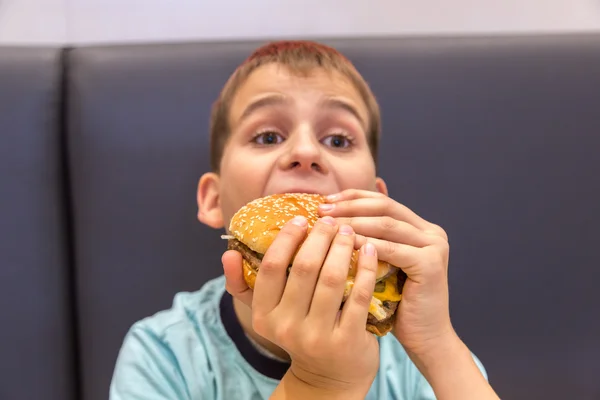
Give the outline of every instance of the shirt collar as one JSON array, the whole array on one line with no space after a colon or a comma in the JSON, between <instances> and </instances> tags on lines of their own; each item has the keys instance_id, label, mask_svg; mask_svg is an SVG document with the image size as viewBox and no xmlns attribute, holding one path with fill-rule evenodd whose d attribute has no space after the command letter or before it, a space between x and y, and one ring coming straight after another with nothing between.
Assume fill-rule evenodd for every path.
<instances>
[{"instance_id":1,"label":"shirt collar","mask_svg":"<svg viewBox=\"0 0 600 400\"><path fill-rule=\"evenodd\" d=\"M220 302L220 314L222 322L228 334L245 360L256 370L260 373L273 379L281 380L290 366L289 362L278 361L261 354L249 340L238 319L233 306L233 298L229 293L225 291L222 296Z\"/></svg>"}]
</instances>

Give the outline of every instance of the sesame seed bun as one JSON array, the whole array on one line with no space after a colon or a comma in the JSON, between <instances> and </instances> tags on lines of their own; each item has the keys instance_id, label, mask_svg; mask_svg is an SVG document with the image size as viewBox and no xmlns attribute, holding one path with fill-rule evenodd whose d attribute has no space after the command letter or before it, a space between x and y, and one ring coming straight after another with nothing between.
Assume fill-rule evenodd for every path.
<instances>
[{"instance_id":1,"label":"sesame seed bun","mask_svg":"<svg viewBox=\"0 0 600 400\"><path fill-rule=\"evenodd\" d=\"M249 287L253 290L262 258L284 225L296 216L304 216L308 222L308 233L319 218L318 211L319 204L325 203L325 199L322 195L299 193L286 193L273 195L257 199L245 205L232 217L229 228L229 235L225 235L229 240L229 248L241 252L243 259L243 276ZM383 336L393 328L398 301L379 301L378 311L369 315L367 330L379 336ZM377 282L389 279L392 274L402 278L406 276L400 270L383 261L378 261ZM356 271L359 252L354 249L349 267L347 291L344 297L344 302L351 289ZM394 284L396 294L400 293L405 279L395 279Z\"/></svg>"},{"instance_id":2,"label":"sesame seed bun","mask_svg":"<svg viewBox=\"0 0 600 400\"><path fill-rule=\"evenodd\" d=\"M243 207L232 217L229 228L229 233L257 253L264 254L284 225L296 216L304 216L308 222L308 229L310 230L318 218L318 206L325 202L323 196L311 194L294 194L279 194L256 199Z\"/></svg>"},{"instance_id":3,"label":"sesame seed bun","mask_svg":"<svg viewBox=\"0 0 600 400\"><path fill-rule=\"evenodd\" d=\"M318 205L325 203L325 198L319 194L289 193L287 194L277 194L257 199L245 205L234 215L230 222L229 233L253 251L264 255L283 226L296 216L304 216L307 220L309 233L318 218ZM391 264L379 260L377 280L390 273ZM352 255L349 276L355 276L359 252L355 250Z\"/></svg>"},{"instance_id":4,"label":"sesame seed bun","mask_svg":"<svg viewBox=\"0 0 600 400\"><path fill-rule=\"evenodd\" d=\"M244 279L249 288L254 289L256 277L257 272L245 258L242 259L243 273Z\"/></svg>"}]
</instances>

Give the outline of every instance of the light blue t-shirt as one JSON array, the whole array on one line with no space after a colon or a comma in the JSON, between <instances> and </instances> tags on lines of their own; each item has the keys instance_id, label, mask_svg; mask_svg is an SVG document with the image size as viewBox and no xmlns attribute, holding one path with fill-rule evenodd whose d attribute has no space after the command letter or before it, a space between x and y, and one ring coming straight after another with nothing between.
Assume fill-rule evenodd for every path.
<instances>
[{"instance_id":1,"label":"light blue t-shirt","mask_svg":"<svg viewBox=\"0 0 600 400\"><path fill-rule=\"evenodd\" d=\"M232 298L225 290L225 280L222 276L206 283L200 290L192 293L184 292L176 295L171 309L156 314L134 324L126 336L119 354L110 388L110 400L249 400L268 399L289 367L288 363L277 361L261 354L247 338L234 313ZM430 386L409 358L401 345L392 334L380 338L380 368L367 396L369 400L423 400L436 399ZM485 370L479 360L473 356L482 373L487 377Z\"/></svg>"}]
</instances>

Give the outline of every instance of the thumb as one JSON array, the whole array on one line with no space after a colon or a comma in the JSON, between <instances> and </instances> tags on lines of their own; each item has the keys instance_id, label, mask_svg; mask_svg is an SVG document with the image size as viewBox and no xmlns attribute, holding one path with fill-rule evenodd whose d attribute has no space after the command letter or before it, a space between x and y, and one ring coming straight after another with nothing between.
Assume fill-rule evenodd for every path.
<instances>
[{"instance_id":1,"label":"thumb","mask_svg":"<svg viewBox=\"0 0 600 400\"><path fill-rule=\"evenodd\" d=\"M232 250L227 250L222 257L222 261L224 272L226 279L226 290L235 298L241 301L249 307L251 307L253 294L251 290L246 283L243 276L242 257L239 252Z\"/></svg>"}]
</instances>

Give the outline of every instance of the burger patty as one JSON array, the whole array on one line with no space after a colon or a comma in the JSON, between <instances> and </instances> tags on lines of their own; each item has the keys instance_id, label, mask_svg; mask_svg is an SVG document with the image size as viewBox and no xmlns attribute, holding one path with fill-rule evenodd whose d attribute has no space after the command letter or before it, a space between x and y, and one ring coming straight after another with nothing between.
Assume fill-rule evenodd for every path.
<instances>
[{"instance_id":1,"label":"burger patty","mask_svg":"<svg viewBox=\"0 0 600 400\"><path fill-rule=\"evenodd\" d=\"M235 239L230 239L228 242L228 250L233 250L237 251L241 253L243 258L251 265L254 270L258 271L260 265L263 257L263 255L259 253L253 251L241 242Z\"/></svg>"},{"instance_id":2,"label":"burger patty","mask_svg":"<svg viewBox=\"0 0 600 400\"><path fill-rule=\"evenodd\" d=\"M228 250L235 250L241 253L243 258L249 263L253 270L258 271L264 255L254 251L238 240L234 239L230 239L228 242ZM288 265L287 273L289 276L289 273L292 265Z\"/></svg>"},{"instance_id":3,"label":"burger patty","mask_svg":"<svg viewBox=\"0 0 600 400\"><path fill-rule=\"evenodd\" d=\"M384 323L393 316L398 306L398 302L392 301L383 301L383 305L385 316L382 320L378 320L374 315L370 313L368 314L367 323L369 324L376 325Z\"/></svg>"}]
</instances>

